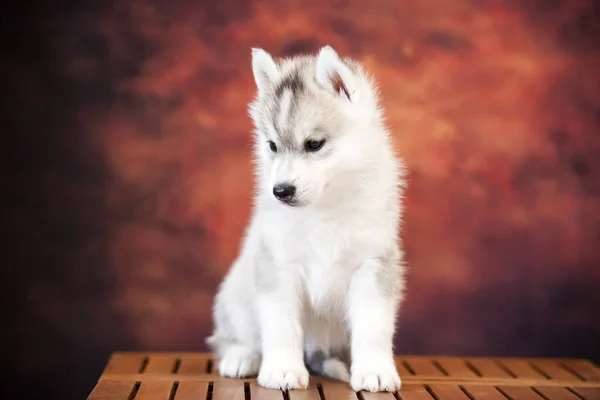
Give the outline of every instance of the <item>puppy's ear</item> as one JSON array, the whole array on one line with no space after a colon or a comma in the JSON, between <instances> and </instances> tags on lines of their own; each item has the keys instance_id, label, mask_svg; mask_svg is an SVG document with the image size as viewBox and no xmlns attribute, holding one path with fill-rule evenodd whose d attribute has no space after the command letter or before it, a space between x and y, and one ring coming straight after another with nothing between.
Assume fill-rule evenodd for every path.
<instances>
[{"instance_id":1,"label":"puppy's ear","mask_svg":"<svg viewBox=\"0 0 600 400\"><path fill-rule=\"evenodd\" d=\"M280 72L276 63L270 54L262 49L258 48L252 48L252 68L254 77L257 87L259 96L263 96L274 84L280 78Z\"/></svg>"},{"instance_id":2,"label":"puppy's ear","mask_svg":"<svg viewBox=\"0 0 600 400\"><path fill-rule=\"evenodd\" d=\"M330 46L324 46L319 52L316 65L316 79L319 84L326 89L331 91L345 98L351 102L355 99L356 89L356 82L353 74L346 64L340 59L336 51Z\"/></svg>"}]
</instances>

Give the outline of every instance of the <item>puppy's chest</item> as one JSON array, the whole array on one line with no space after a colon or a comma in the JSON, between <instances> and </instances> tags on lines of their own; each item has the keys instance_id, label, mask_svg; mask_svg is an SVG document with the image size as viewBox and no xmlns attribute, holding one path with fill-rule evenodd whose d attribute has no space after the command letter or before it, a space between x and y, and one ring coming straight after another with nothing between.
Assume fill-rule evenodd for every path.
<instances>
[{"instance_id":1,"label":"puppy's chest","mask_svg":"<svg viewBox=\"0 0 600 400\"><path fill-rule=\"evenodd\" d=\"M284 257L293 264L300 267L300 279L302 279L307 302L313 310L319 314L328 315L344 310L351 277L356 268L370 255L373 249L371 236L366 235L364 231L345 227L338 224L314 223L310 220L300 222L294 225L294 231L278 237L282 244L280 249L285 253Z\"/></svg>"},{"instance_id":2,"label":"puppy's chest","mask_svg":"<svg viewBox=\"0 0 600 400\"><path fill-rule=\"evenodd\" d=\"M348 275L338 269L334 267L324 268L307 266L306 270L304 283L307 300L313 310L325 314L329 314L335 309L340 309L344 306L350 280Z\"/></svg>"},{"instance_id":3,"label":"puppy's chest","mask_svg":"<svg viewBox=\"0 0 600 400\"><path fill-rule=\"evenodd\" d=\"M346 299L352 273L360 263L356 257L352 257L352 253L343 248L327 248L320 251L314 248L312 254L306 258L303 264L303 281L307 300L313 310L319 314L329 314L341 312L345 307Z\"/></svg>"}]
</instances>

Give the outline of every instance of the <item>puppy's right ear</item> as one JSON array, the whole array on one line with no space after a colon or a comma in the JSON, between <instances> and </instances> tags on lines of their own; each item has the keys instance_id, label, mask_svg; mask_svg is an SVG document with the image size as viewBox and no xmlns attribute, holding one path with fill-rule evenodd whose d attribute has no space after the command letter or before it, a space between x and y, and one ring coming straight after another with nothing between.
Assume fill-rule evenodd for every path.
<instances>
[{"instance_id":1,"label":"puppy's right ear","mask_svg":"<svg viewBox=\"0 0 600 400\"><path fill-rule=\"evenodd\" d=\"M280 78L280 72L278 66L270 54L262 49L258 48L252 48L252 68L254 77L257 87L259 96L262 97L269 89L273 87L275 82Z\"/></svg>"}]
</instances>

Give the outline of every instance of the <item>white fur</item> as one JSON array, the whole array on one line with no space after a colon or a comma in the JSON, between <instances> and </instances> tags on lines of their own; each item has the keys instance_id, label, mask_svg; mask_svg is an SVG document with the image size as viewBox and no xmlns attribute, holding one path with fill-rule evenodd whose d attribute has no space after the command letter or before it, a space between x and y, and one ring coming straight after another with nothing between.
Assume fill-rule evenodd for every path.
<instances>
[{"instance_id":1,"label":"white fur","mask_svg":"<svg viewBox=\"0 0 600 400\"><path fill-rule=\"evenodd\" d=\"M215 332L207 341L219 357L219 373L229 377L258 375L258 384L283 390L307 387L309 374L305 364L305 358L325 375L349 382L354 390L391 391L399 389L401 384L393 359L393 340L397 310L403 297L404 271L399 236L404 168L393 152L388 133L383 124L375 86L356 62L341 58L327 45L317 57L303 56L276 61L263 50L253 50L253 70L259 93L249 109L254 123L257 186L253 214L238 256L220 287L214 303ZM288 115L293 93L283 93L275 99L275 87L294 70L300 77L307 92L294 100L298 115ZM292 207L277 200L272 193L274 184L292 181L297 188L298 206ZM351 100L331 90L331 72L337 72L352 95ZM301 151L305 139L328 137L322 150L308 154ZM285 150L281 135L297 144L297 148ZM347 366L340 355L345 349L351 353L351 365ZM275 153L269 149L268 140L273 140L281 148ZM280 114L271 115L277 105Z\"/></svg>"}]
</instances>

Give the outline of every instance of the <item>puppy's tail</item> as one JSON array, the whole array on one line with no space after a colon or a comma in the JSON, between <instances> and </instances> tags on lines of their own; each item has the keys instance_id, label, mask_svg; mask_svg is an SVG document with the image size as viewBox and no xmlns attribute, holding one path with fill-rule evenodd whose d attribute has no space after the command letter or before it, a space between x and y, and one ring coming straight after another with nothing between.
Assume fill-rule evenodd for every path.
<instances>
[{"instance_id":1,"label":"puppy's tail","mask_svg":"<svg viewBox=\"0 0 600 400\"><path fill-rule=\"evenodd\" d=\"M334 357L330 357L330 358L310 360L307 365L309 370L314 374L325 376L332 379L346 382L350 382L350 375L348 367L343 361L338 358Z\"/></svg>"}]
</instances>

